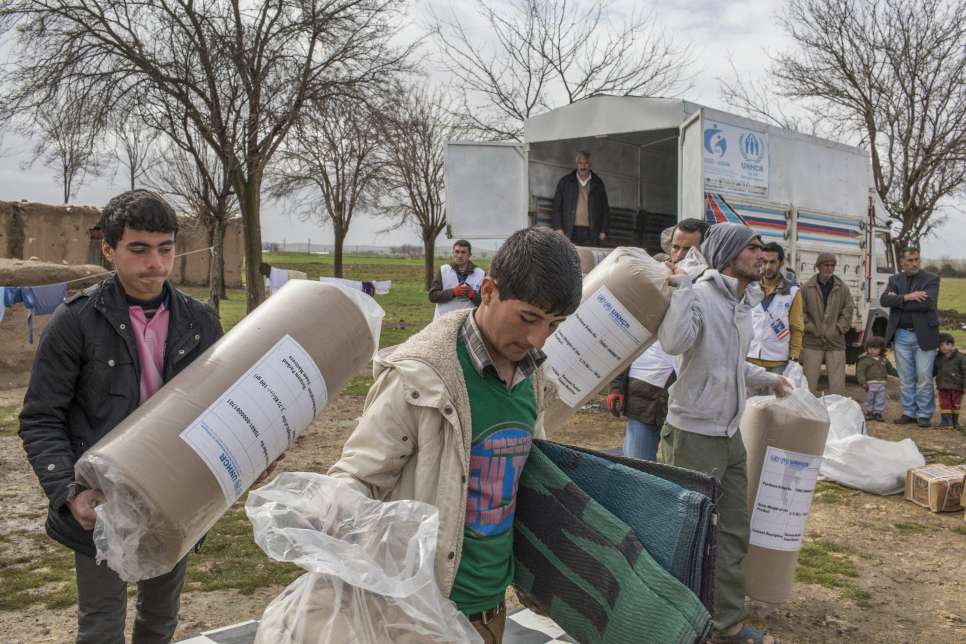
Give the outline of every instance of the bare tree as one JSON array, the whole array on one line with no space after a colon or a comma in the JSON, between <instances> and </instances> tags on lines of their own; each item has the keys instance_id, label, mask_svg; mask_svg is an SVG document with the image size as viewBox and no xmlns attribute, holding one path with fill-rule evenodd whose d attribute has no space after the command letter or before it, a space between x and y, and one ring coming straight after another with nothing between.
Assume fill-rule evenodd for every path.
<instances>
[{"instance_id":1,"label":"bare tree","mask_svg":"<svg viewBox=\"0 0 966 644\"><path fill-rule=\"evenodd\" d=\"M305 108L279 152L270 180L272 197L293 203L304 219L331 223L334 234L334 273L336 277L343 277L343 247L353 216L358 208L370 201L370 192L379 178L384 162L379 154L380 138L375 115L366 101L358 97L342 96L320 101L313 101Z\"/></svg>"},{"instance_id":2,"label":"bare tree","mask_svg":"<svg viewBox=\"0 0 966 644\"><path fill-rule=\"evenodd\" d=\"M113 133L115 141L114 155L119 165L125 169L126 178L131 190L135 190L138 181L146 177L156 161L156 148L161 132L147 126L143 119L132 113L124 113L113 121Z\"/></svg>"},{"instance_id":3,"label":"bare tree","mask_svg":"<svg viewBox=\"0 0 966 644\"><path fill-rule=\"evenodd\" d=\"M28 166L38 161L55 172L61 184L63 203L67 204L89 174L99 174L101 167L101 160L97 143L100 131L97 123L89 117L82 102L75 97L68 95L55 95L51 102L35 108L22 128L24 135L33 135L35 140L32 150L32 158Z\"/></svg>"},{"instance_id":4,"label":"bare tree","mask_svg":"<svg viewBox=\"0 0 966 644\"><path fill-rule=\"evenodd\" d=\"M265 0L256 3L239 0L153 0L9 0L0 5L0 32L16 28L17 46L14 63L2 77L8 90L0 100L0 117L44 103L54 87L77 86L90 97L86 107L102 116L112 112L130 93L176 101L198 133L224 163L238 198L244 226L248 310L264 300L264 283L260 276L261 254L260 212L262 183L267 166L307 102L355 87L378 83L385 73L399 68L408 52L390 43L402 23L399 10L404 0ZM226 85L243 90L238 104L225 106L221 92ZM236 109L243 109L241 144L229 129Z\"/></svg>"},{"instance_id":5,"label":"bare tree","mask_svg":"<svg viewBox=\"0 0 966 644\"><path fill-rule=\"evenodd\" d=\"M434 273L435 240L446 225L446 211L444 197L444 154L446 142L461 137L465 129L443 92L412 88L397 90L389 102L393 109L385 109L382 130L385 143L386 177L383 204L389 216L396 220L394 228L410 225L419 229L424 251L425 289L429 289Z\"/></svg>"},{"instance_id":6,"label":"bare tree","mask_svg":"<svg viewBox=\"0 0 966 644\"><path fill-rule=\"evenodd\" d=\"M205 228L211 249L209 269L209 303L216 311L220 311L220 301L226 298L224 274L224 242L227 225L230 219L238 215L238 209L232 181L225 171L221 161L200 137L187 134L176 141L171 141L151 170L148 179L151 185L160 192L172 196Z\"/></svg>"},{"instance_id":7,"label":"bare tree","mask_svg":"<svg viewBox=\"0 0 966 644\"><path fill-rule=\"evenodd\" d=\"M902 0L791 0L786 6L782 24L797 46L797 50L778 54L770 71L781 95L799 102L800 106L820 118L823 127L869 148L875 188L890 214L902 223L897 245L915 244L943 221L936 214L945 199L963 190L966 185L966 20L966 0L922 0L912 3ZM733 85L724 92L730 102L758 114L772 111L759 97Z\"/></svg>"},{"instance_id":8,"label":"bare tree","mask_svg":"<svg viewBox=\"0 0 966 644\"><path fill-rule=\"evenodd\" d=\"M501 5L481 1L476 5L485 28L473 31L452 9L446 17L434 13L432 30L441 49L443 63L463 90L463 109L477 129L496 138L520 139L524 121L534 114L598 94L668 94L685 87L692 54L656 28L654 15L636 12L618 23L610 0L577 3L564 0L511 0ZM474 32L487 34L480 38Z\"/></svg>"}]
</instances>

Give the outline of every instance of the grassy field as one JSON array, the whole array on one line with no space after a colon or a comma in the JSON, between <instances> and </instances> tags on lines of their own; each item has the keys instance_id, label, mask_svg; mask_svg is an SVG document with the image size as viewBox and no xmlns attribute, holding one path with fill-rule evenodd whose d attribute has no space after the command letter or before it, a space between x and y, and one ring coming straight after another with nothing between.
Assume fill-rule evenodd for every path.
<instances>
[{"instance_id":1,"label":"grassy field","mask_svg":"<svg viewBox=\"0 0 966 644\"><path fill-rule=\"evenodd\" d=\"M942 278L940 287L939 308L943 310L952 310L966 314L966 278ZM947 328L943 330L952 334L956 339L957 346L961 348L966 347L966 329Z\"/></svg>"}]
</instances>

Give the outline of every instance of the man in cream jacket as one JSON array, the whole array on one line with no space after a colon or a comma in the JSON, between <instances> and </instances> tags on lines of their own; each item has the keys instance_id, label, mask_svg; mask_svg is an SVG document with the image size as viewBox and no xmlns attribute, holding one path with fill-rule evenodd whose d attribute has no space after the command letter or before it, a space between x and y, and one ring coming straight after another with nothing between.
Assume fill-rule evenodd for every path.
<instances>
[{"instance_id":1,"label":"man in cream jacket","mask_svg":"<svg viewBox=\"0 0 966 644\"><path fill-rule=\"evenodd\" d=\"M545 384L541 369L543 342L581 302L581 274L576 250L565 237L547 228L531 228L515 232L498 251L480 288L481 302L477 309L453 312L437 320L399 346L381 351L374 363L375 381L368 394L362 419L345 444L341 459L329 470L332 476L348 479L356 489L378 500L412 499L429 503L440 509L440 525L435 568L439 588L470 620L486 643L500 643L506 619L504 595L513 578L512 527L519 477L534 438L542 438Z\"/></svg>"},{"instance_id":2,"label":"man in cream jacket","mask_svg":"<svg viewBox=\"0 0 966 644\"><path fill-rule=\"evenodd\" d=\"M710 267L694 283L680 270L668 279L673 287L670 305L657 335L666 353L678 356L677 381L670 389L669 412L661 434L664 462L713 475L719 485L719 530L713 622L716 642L749 642L772 644L777 641L742 622L745 612L743 561L749 541L746 455L738 426L744 407L747 386L772 388L778 396L785 395L791 386L785 378L745 361L752 335L751 308L758 303L761 293L759 287L747 288L758 280L763 245L757 234L744 225L722 223L712 226L700 248Z\"/></svg>"}]
</instances>

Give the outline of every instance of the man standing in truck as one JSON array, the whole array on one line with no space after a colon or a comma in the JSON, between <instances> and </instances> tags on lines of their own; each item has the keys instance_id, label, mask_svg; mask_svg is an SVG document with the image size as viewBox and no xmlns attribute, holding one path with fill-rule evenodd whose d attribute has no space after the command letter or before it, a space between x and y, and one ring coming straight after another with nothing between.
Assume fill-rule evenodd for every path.
<instances>
[{"instance_id":1,"label":"man standing in truck","mask_svg":"<svg viewBox=\"0 0 966 644\"><path fill-rule=\"evenodd\" d=\"M605 186L600 177L591 171L591 153L586 151L579 151L576 157L576 170L562 177L557 184L553 202L552 215L552 227L562 233L578 246L595 246L606 239L609 220L609 205Z\"/></svg>"}]
</instances>

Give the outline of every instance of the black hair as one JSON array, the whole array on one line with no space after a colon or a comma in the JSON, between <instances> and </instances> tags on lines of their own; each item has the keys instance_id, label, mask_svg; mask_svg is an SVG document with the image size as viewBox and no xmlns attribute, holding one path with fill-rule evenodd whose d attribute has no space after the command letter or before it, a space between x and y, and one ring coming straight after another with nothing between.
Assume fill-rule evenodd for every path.
<instances>
[{"instance_id":1,"label":"black hair","mask_svg":"<svg viewBox=\"0 0 966 644\"><path fill-rule=\"evenodd\" d=\"M535 306L552 315L571 315L581 303L582 279L579 259L575 248L566 237L547 227L532 227L516 231L498 249L491 262L489 273L496 283L500 298L521 300Z\"/></svg>"},{"instance_id":2,"label":"black hair","mask_svg":"<svg viewBox=\"0 0 966 644\"><path fill-rule=\"evenodd\" d=\"M785 259L785 252L781 245L776 242L770 242L763 245L762 252L775 252L778 256L778 260L781 264Z\"/></svg>"},{"instance_id":3,"label":"black hair","mask_svg":"<svg viewBox=\"0 0 966 644\"><path fill-rule=\"evenodd\" d=\"M464 247L471 253L472 251L472 247L470 242L464 239L458 239L453 243L453 247L459 246Z\"/></svg>"},{"instance_id":4,"label":"black hair","mask_svg":"<svg viewBox=\"0 0 966 644\"><path fill-rule=\"evenodd\" d=\"M691 218L687 218L677 223L676 228L688 233L700 232L701 243L704 241L709 227L708 223L699 219Z\"/></svg>"},{"instance_id":5,"label":"black hair","mask_svg":"<svg viewBox=\"0 0 966 644\"><path fill-rule=\"evenodd\" d=\"M951 334L947 333L939 333L939 341L941 344L944 343L955 344L955 338Z\"/></svg>"},{"instance_id":6,"label":"black hair","mask_svg":"<svg viewBox=\"0 0 966 644\"><path fill-rule=\"evenodd\" d=\"M881 350L885 349L886 343L883 337L879 336L872 336L866 343L866 348L877 348Z\"/></svg>"},{"instance_id":7,"label":"black hair","mask_svg":"<svg viewBox=\"0 0 966 644\"><path fill-rule=\"evenodd\" d=\"M918 245L912 244L910 243L902 246L899 253L899 257L901 258L905 257L906 254L911 253L920 254L920 249Z\"/></svg>"},{"instance_id":8,"label":"black hair","mask_svg":"<svg viewBox=\"0 0 966 644\"><path fill-rule=\"evenodd\" d=\"M135 230L166 233L170 232L177 233L178 227L177 216L171 205L159 195L143 189L138 189L122 193L112 198L102 211L101 226L104 231L104 238L111 247L115 249L123 235L125 227Z\"/></svg>"}]
</instances>

